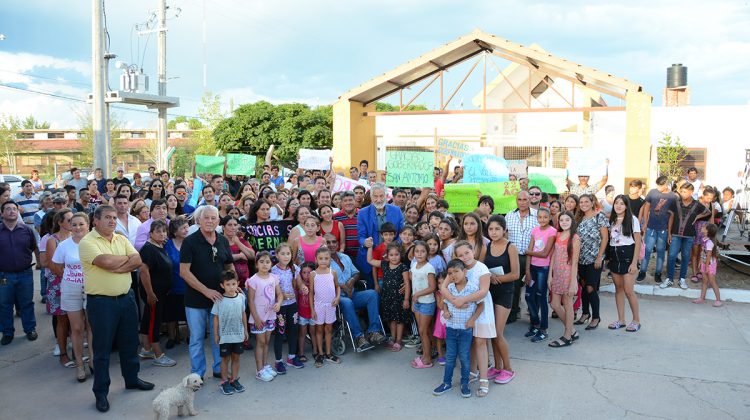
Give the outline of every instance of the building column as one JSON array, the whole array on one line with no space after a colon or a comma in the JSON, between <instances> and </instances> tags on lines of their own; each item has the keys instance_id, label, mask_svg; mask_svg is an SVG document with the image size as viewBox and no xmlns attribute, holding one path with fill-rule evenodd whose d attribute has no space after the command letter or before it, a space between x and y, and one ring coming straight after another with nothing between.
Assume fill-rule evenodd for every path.
<instances>
[{"instance_id":1,"label":"building column","mask_svg":"<svg viewBox=\"0 0 750 420\"><path fill-rule=\"evenodd\" d=\"M623 191L628 191L628 183L634 179L639 179L649 186L650 165L651 161L651 147L650 130L652 97L644 92L626 92L626 135L624 167L624 185Z\"/></svg>"},{"instance_id":2,"label":"building column","mask_svg":"<svg viewBox=\"0 0 750 420\"><path fill-rule=\"evenodd\" d=\"M333 106L333 147L334 169L348 175L348 169L352 166L358 167L358 163L363 159L368 160L370 168L377 169L376 154L375 116L365 117L364 112L375 112L375 103L365 106L356 102L352 102L347 99L339 99Z\"/></svg>"}]
</instances>

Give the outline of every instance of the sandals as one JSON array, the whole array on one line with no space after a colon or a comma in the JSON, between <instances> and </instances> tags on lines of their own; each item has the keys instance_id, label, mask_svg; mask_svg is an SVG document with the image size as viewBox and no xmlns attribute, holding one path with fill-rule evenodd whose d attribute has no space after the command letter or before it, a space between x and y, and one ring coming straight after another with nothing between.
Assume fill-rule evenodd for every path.
<instances>
[{"instance_id":1,"label":"sandals","mask_svg":"<svg viewBox=\"0 0 750 420\"><path fill-rule=\"evenodd\" d=\"M411 361L411 366L416 369L421 369L430 368L434 366L434 364L433 363L425 364L421 358L417 357Z\"/></svg>"},{"instance_id":2,"label":"sandals","mask_svg":"<svg viewBox=\"0 0 750 420\"><path fill-rule=\"evenodd\" d=\"M477 391L477 397L484 397L488 395L489 389L489 380L487 379L479 379L479 385Z\"/></svg>"},{"instance_id":3,"label":"sandals","mask_svg":"<svg viewBox=\"0 0 750 420\"><path fill-rule=\"evenodd\" d=\"M393 343L391 347L388 349L393 352L398 352L402 349L402 345L399 343Z\"/></svg>"},{"instance_id":4,"label":"sandals","mask_svg":"<svg viewBox=\"0 0 750 420\"><path fill-rule=\"evenodd\" d=\"M699 278L695 275L694 275L691 277L691 281L694 283L696 283L700 282Z\"/></svg>"},{"instance_id":5,"label":"sandals","mask_svg":"<svg viewBox=\"0 0 750 420\"><path fill-rule=\"evenodd\" d=\"M77 380L80 384L81 383L85 382L86 378L87 374L86 376L85 365L83 364L76 366L77 372Z\"/></svg>"},{"instance_id":6,"label":"sandals","mask_svg":"<svg viewBox=\"0 0 750 420\"><path fill-rule=\"evenodd\" d=\"M308 361L308 360L304 354L300 355L298 355L297 358L300 362L304 363Z\"/></svg>"},{"instance_id":7,"label":"sandals","mask_svg":"<svg viewBox=\"0 0 750 420\"><path fill-rule=\"evenodd\" d=\"M619 320L617 321L612 323L608 325L608 329L613 330L623 328L626 326L624 322L620 322Z\"/></svg>"},{"instance_id":8,"label":"sandals","mask_svg":"<svg viewBox=\"0 0 750 420\"><path fill-rule=\"evenodd\" d=\"M580 337L578 331L574 331L571 336L572 341L575 341L579 339Z\"/></svg>"},{"instance_id":9,"label":"sandals","mask_svg":"<svg viewBox=\"0 0 750 420\"><path fill-rule=\"evenodd\" d=\"M64 367L69 368L75 368L76 366L76 362L72 360L68 357L67 353L61 353L59 357L60 358L60 362ZM63 363L63 357L68 358L68 362Z\"/></svg>"},{"instance_id":10,"label":"sandals","mask_svg":"<svg viewBox=\"0 0 750 420\"><path fill-rule=\"evenodd\" d=\"M558 339L554 341L549 343L548 346L551 347L555 348L564 347L572 345L572 339L568 339L563 336Z\"/></svg>"},{"instance_id":11,"label":"sandals","mask_svg":"<svg viewBox=\"0 0 750 420\"><path fill-rule=\"evenodd\" d=\"M636 332L640 330L641 326L641 324L639 323L632 322L627 326L626 331L629 332Z\"/></svg>"},{"instance_id":12,"label":"sandals","mask_svg":"<svg viewBox=\"0 0 750 420\"><path fill-rule=\"evenodd\" d=\"M581 318L580 318L573 323L576 325L582 325L587 322L591 319L591 316L588 314L582 314Z\"/></svg>"}]
</instances>

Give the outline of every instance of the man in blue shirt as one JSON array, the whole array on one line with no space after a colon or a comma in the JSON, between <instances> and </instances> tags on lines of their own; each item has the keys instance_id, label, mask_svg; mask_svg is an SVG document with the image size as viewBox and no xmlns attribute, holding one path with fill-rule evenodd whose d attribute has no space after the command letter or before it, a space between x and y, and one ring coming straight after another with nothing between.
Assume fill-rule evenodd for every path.
<instances>
[{"instance_id":1,"label":"man in blue shirt","mask_svg":"<svg viewBox=\"0 0 750 420\"><path fill-rule=\"evenodd\" d=\"M337 273L341 289L340 305L344 317L348 324L355 342L355 351L360 352L371 349L385 341L385 336L381 334L382 326L379 315L378 294L373 290L356 290L355 285L360 281L360 274L352 262L349 256L341 252L332 252L331 269ZM367 308L369 326L366 335L362 333L356 310ZM327 233L324 237L327 247L332 250L340 249L338 240L333 234Z\"/></svg>"},{"instance_id":2,"label":"man in blue shirt","mask_svg":"<svg viewBox=\"0 0 750 420\"><path fill-rule=\"evenodd\" d=\"M284 185L284 181L283 177L279 175L279 167L275 165L271 167L271 173L270 182L274 184L277 188L283 187Z\"/></svg>"}]
</instances>

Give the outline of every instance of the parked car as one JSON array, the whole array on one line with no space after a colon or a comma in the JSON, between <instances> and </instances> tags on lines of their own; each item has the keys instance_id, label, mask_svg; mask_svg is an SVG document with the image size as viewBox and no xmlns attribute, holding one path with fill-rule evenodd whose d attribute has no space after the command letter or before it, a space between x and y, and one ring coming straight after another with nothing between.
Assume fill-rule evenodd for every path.
<instances>
[{"instance_id":1,"label":"parked car","mask_svg":"<svg viewBox=\"0 0 750 420\"><path fill-rule=\"evenodd\" d=\"M20 193L21 189L21 183L25 178L20 175L12 174L0 174L0 182L5 182L10 184L11 190L11 197L12 197Z\"/></svg>"}]
</instances>

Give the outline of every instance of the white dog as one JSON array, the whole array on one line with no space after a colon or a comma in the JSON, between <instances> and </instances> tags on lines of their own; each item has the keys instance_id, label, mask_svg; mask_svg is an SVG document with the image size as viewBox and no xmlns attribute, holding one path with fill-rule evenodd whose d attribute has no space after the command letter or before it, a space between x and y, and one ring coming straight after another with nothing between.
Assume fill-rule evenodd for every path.
<instances>
[{"instance_id":1,"label":"white dog","mask_svg":"<svg viewBox=\"0 0 750 420\"><path fill-rule=\"evenodd\" d=\"M171 406L176 406L178 410L178 416L183 416L187 414L194 416L198 414L194 407L194 398L195 392L201 388L203 381L201 377L196 373L192 373L184 378L181 383L173 387L163 390L154 400L152 406L155 413L155 420L168 419Z\"/></svg>"}]
</instances>

